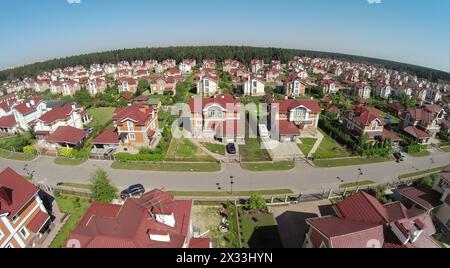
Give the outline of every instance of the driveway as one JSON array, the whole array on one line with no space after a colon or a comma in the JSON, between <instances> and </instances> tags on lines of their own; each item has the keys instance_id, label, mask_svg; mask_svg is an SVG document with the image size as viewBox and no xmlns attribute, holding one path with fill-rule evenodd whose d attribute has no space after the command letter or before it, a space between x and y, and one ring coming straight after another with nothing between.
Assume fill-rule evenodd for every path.
<instances>
[{"instance_id":1,"label":"driveway","mask_svg":"<svg viewBox=\"0 0 450 268\"><path fill-rule=\"evenodd\" d=\"M305 236L306 227L307 227L305 219L328 215L333 215L334 213L330 203L328 200L323 200L319 201L307 202L293 205L278 207L272 207L274 216L277 222L278 231L284 248L298 248L302 247Z\"/></svg>"},{"instance_id":2,"label":"driveway","mask_svg":"<svg viewBox=\"0 0 450 268\"><path fill-rule=\"evenodd\" d=\"M286 141L286 142L279 143L275 141L277 146L272 146L271 142L275 142L267 139L263 139L263 145L269 152L271 156L272 160L276 161L289 160L297 159L298 160L304 157L302 152L300 150L295 142L290 142Z\"/></svg>"}]
</instances>

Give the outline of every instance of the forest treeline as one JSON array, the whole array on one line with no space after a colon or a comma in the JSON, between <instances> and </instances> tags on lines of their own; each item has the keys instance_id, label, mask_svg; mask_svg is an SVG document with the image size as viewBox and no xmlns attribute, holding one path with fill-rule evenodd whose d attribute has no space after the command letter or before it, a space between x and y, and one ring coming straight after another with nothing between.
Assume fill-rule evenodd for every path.
<instances>
[{"instance_id":1,"label":"forest treeline","mask_svg":"<svg viewBox=\"0 0 450 268\"><path fill-rule=\"evenodd\" d=\"M198 63L203 59L210 58L220 62L226 59L231 58L236 59L248 65L253 58L263 59L266 63L272 60L280 60L285 64L295 56L303 56L335 59L372 65L400 71L404 71L435 82L442 80L450 81L450 73L419 66L379 59L350 55L335 53L291 49L250 47L240 46L185 46L183 47L141 48L125 49L79 55L39 62L16 68L0 71L0 81L10 81L18 78L33 77L40 73L58 68L80 65L87 67L94 63L115 63L122 60L126 61L155 59L159 61L169 58L175 59L178 62L186 58L191 58L196 59Z\"/></svg>"}]
</instances>

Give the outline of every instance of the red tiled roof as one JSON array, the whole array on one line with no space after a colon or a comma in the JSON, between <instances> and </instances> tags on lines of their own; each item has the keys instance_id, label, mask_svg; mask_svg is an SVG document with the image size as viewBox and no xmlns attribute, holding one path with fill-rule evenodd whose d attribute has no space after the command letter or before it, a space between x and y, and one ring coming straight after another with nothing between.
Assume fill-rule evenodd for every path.
<instances>
[{"instance_id":1,"label":"red tiled roof","mask_svg":"<svg viewBox=\"0 0 450 268\"><path fill-rule=\"evenodd\" d=\"M363 191L361 191L346 199L339 202L335 206L338 212L343 218L356 221L381 224L382 223L387 223L389 220L386 211L376 198L370 195Z\"/></svg>"},{"instance_id":2,"label":"red tiled roof","mask_svg":"<svg viewBox=\"0 0 450 268\"><path fill-rule=\"evenodd\" d=\"M429 138L430 136L428 133L414 126L409 126L403 129L403 131L407 133L416 138L422 139Z\"/></svg>"},{"instance_id":3,"label":"red tiled roof","mask_svg":"<svg viewBox=\"0 0 450 268\"><path fill-rule=\"evenodd\" d=\"M380 247L384 239L383 236L383 225L372 223L359 222L343 219L333 216L327 216L325 217L307 219L308 222L326 236L330 240L332 247L339 248L366 248L370 240L374 240L380 241Z\"/></svg>"},{"instance_id":4,"label":"red tiled roof","mask_svg":"<svg viewBox=\"0 0 450 268\"><path fill-rule=\"evenodd\" d=\"M119 98L122 98L126 100L127 101L129 101L133 99L133 95L129 92L127 91L125 92L124 92L121 94Z\"/></svg>"},{"instance_id":5,"label":"red tiled roof","mask_svg":"<svg viewBox=\"0 0 450 268\"><path fill-rule=\"evenodd\" d=\"M174 200L172 196L159 190L154 190L144 194L141 198L128 198L123 205L113 205L94 203L91 206L83 217L75 230L69 234L69 238L79 240L82 248L180 248L184 245L189 229L191 210L193 202L186 200ZM150 211L162 210L165 211L172 211L175 221L175 227L169 226L157 221L151 216ZM154 241L150 239L149 234L168 234L170 238L169 242ZM106 208L109 212L100 212Z\"/></svg>"},{"instance_id":6,"label":"red tiled roof","mask_svg":"<svg viewBox=\"0 0 450 268\"><path fill-rule=\"evenodd\" d=\"M8 218L11 219L18 212L38 193L39 189L20 175L10 168L6 168L5 170L0 173L0 185L3 189L3 192L7 194L8 200L0 197L0 215L6 212L9 213Z\"/></svg>"},{"instance_id":7,"label":"red tiled roof","mask_svg":"<svg viewBox=\"0 0 450 268\"><path fill-rule=\"evenodd\" d=\"M434 191L434 190L423 187L408 187L397 191L403 196L407 198L427 210L432 209L442 204L440 200L441 194L438 194L440 193Z\"/></svg>"},{"instance_id":8,"label":"red tiled roof","mask_svg":"<svg viewBox=\"0 0 450 268\"><path fill-rule=\"evenodd\" d=\"M278 120L279 128L279 134L282 135L300 135L300 131L298 127L296 126L294 122L285 120Z\"/></svg>"},{"instance_id":9,"label":"red tiled roof","mask_svg":"<svg viewBox=\"0 0 450 268\"><path fill-rule=\"evenodd\" d=\"M189 243L189 248L210 248L211 239L207 238L191 238L190 242Z\"/></svg>"},{"instance_id":10,"label":"red tiled roof","mask_svg":"<svg viewBox=\"0 0 450 268\"><path fill-rule=\"evenodd\" d=\"M40 97L36 97L32 99L34 102L34 106L33 104L32 106L30 101L32 100L23 102L15 106L14 105L14 109L18 111L19 113L23 115L27 115L35 111L36 111L36 107L39 105L42 100L42 98ZM28 103L28 107L27 105Z\"/></svg>"},{"instance_id":11,"label":"red tiled roof","mask_svg":"<svg viewBox=\"0 0 450 268\"><path fill-rule=\"evenodd\" d=\"M279 106L279 112L284 113L285 113L296 108L300 106L303 106L315 113L320 113L321 109L318 102L315 100L305 100L293 99L290 99L286 100L278 100L271 103L272 105L274 104L278 104Z\"/></svg>"},{"instance_id":12,"label":"red tiled roof","mask_svg":"<svg viewBox=\"0 0 450 268\"><path fill-rule=\"evenodd\" d=\"M393 141L399 141L402 139L399 136L394 133L390 131L385 128L383 128L383 133L382 135L383 139L389 139Z\"/></svg>"},{"instance_id":13,"label":"red tiled roof","mask_svg":"<svg viewBox=\"0 0 450 268\"><path fill-rule=\"evenodd\" d=\"M199 112L208 107L214 104L218 105L224 109L226 109L228 105L233 107L235 111L239 110L240 103L240 99L236 99L230 94L226 93L224 94L216 95L210 98L201 98L203 99L195 98L191 98L188 103L188 104L190 108L191 112Z\"/></svg>"},{"instance_id":14,"label":"red tiled roof","mask_svg":"<svg viewBox=\"0 0 450 268\"><path fill-rule=\"evenodd\" d=\"M338 114L341 112L339 108L333 105L329 107L325 110L325 111Z\"/></svg>"},{"instance_id":15,"label":"red tiled roof","mask_svg":"<svg viewBox=\"0 0 450 268\"><path fill-rule=\"evenodd\" d=\"M71 103L68 103L64 105L59 107L56 107L41 116L38 120L43 122L46 124L51 124L56 121L61 120L65 120L69 119L72 112L73 112L73 108Z\"/></svg>"},{"instance_id":16,"label":"red tiled roof","mask_svg":"<svg viewBox=\"0 0 450 268\"><path fill-rule=\"evenodd\" d=\"M84 130L75 128L70 126L60 126L51 134L44 139L48 142L57 143L65 143L75 145L82 141L82 140L88 136L88 132Z\"/></svg>"},{"instance_id":17,"label":"red tiled roof","mask_svg":"<svg viewBox=\"0 0 450 268\"><path fill-rule=\"evenodd\" d=\"M114 114L113 119L118 122L122 122L126 120L130 120L134 121L136 125L141 125L141 126L145 125L149 122L152 117L153 108L150 106L146 106L142 104L133 104L135 105L128 106L124 108L116 108Z\"/></svg>"},{"instance_id":18,"label":"red tiled roof","mask_svg":"<svg viewBox=\"0 0 450 268\"><path fill-rule=\"evenodd\" d=\"M119 136L116 130L116 128L111 128L106 130L97 137L91 142L94 144L119 144L120 140Z\"/></svg>"},{"instance_id":19,"label":"red tiled roof","mask_svg":"<svg viewBox=\"0 0 450 268\"><path fill-rule=\"evenodd\" d=\"M14 115L10 115L8 116L0 117L0 128L13 128L15 127L17 123Z\"/></svg>"},{"instance_id":20,"label":"red tiled roof","mask_svg":"<svg viewBox=\"0 0 450 268\"><path fill-rule=\"evenodd\" d=\"M43 226L50 218L50 216L46 213L40 210L39 210L38 214L31 220L27 227L30 230L35 233L38 233Z\"/></svg>"}]
</instances>

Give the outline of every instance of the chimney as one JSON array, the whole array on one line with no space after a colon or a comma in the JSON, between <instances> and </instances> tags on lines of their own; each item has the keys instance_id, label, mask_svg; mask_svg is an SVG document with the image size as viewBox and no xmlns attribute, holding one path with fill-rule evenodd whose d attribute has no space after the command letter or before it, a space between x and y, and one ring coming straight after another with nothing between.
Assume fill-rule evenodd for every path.
<instances>
[{"instance_id":1,"label":"chimney","mask_svg":"<svg viewBox=\"0 0 450 268\"><path fill-rule=\"evenodd\" d=\"M28 108L30 108L30 103L28 101L26 104L27 109Z\"/></svg>"},{"instance_id":2,"label":"chimney","mask_svg":"<svg viewBox=\"0 0 450 268\"><path fill-rule=\"evenodd\" d=\"M30 100L30 104L34 106L35 104L35 100L33 99L34 100Z\"/></svg>"}]
</instances>

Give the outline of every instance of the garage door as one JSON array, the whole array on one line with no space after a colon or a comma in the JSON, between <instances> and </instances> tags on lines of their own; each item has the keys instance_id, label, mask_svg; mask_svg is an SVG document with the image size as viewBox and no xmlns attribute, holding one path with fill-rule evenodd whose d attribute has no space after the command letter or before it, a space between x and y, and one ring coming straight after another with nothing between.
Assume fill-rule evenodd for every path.
<instances>
[{"instance_id":1,"label":"garage door","mask_svg":"<svg viewBox=\"0 0 450 268\"><path fill-rule=\"evenodd\" d=\"M235 139L233 138L227 138L227 143L234 143L235 141Z\"/></svg>"}]
</instances>

